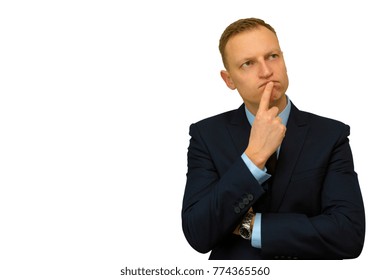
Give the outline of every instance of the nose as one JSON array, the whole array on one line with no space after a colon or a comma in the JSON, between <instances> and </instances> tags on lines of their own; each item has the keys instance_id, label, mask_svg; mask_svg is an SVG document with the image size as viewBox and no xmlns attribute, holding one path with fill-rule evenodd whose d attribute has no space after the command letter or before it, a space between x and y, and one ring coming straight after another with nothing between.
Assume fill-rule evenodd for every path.
<instances>
[{"instance_id":1,"label":"nose","mask_svg":"<svg viewBox=\"0 0 390 280\"><path fill-rule=\"evenodd\" d=\"M272 68L268 65L266 61L262 60L259 64L258 74L259 78L265 79L271 77L273 73Z\"/></svg>"}]
</instances>

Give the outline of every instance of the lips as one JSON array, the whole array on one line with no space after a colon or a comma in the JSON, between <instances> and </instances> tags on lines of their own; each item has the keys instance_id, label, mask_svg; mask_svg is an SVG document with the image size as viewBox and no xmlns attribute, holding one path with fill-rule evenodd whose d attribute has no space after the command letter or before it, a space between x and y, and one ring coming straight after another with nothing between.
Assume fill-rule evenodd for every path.
<instances>
[{"instance_id":1,"label":"lips","mask_svg":"<svg viewBox=\"0 0 390 280\"><path fill-rule=\"evenodd\" d=\"M264 86L270 82L273 82L275 87L276 83L279 83L276 81L267 81L265 82L259 85L261 86L257 87L260 88Z\"/></svg>"}]
</instances>

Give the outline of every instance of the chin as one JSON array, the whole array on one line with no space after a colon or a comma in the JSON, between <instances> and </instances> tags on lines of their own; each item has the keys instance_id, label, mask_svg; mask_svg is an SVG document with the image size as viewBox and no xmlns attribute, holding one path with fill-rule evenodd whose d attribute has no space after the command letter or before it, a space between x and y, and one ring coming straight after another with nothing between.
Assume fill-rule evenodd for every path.
<instances>
[{"instance_id":1,"label":"chin","mask_svg":"<svg viewBox=\"0 0 390 280\"><path fill-rule=\"evenodd\" d=\"M281 100L282 100L282 99L285 95L284 93L277 89L276 89L272 91L271 97L272 101L270 102L274 103L272 102L277 102Z\"/></svg>"},{"instance_id":2,"label":"chin","mask_svg":"<svg viewBox=\"0 0 390 280\"><path fill-rule=\"evenodd\" d=\"M275 93L275 90L272 94L272 102L271 100L270 105L280 107L277 105L283 105L282 103L286 101L286 97L285 93L284 93L277 91Z\"/></svg>"}]
</instances>

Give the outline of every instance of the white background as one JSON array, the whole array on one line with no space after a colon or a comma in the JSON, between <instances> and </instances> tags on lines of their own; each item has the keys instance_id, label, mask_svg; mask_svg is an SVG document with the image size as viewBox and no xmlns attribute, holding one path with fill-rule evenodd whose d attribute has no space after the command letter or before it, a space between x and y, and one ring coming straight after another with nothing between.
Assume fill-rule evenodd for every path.
<instances>
[{"instance_id":1,"label":"white background","mask_svg":"<svg viewBox=\"0 0 390 280\"><path fill-rule=\"evenodd\" d=\"M0 9L0 279L135 279L119 275L122 268L155 267L210 268L215 265L256 266L270 266L271 274L267 279L280 279L290 276L302 279L324 279L361 276L365 278L376 275L388 276L387 261L389 248L387 159L388 155L388 100L389 65L388 14L386 1L302 1L176 1L172 0L126 1L42 1L1 1ZM240 18L253 16L264 19L276 28L284 52L290 79L288 94L298 108L343 121L351 126L350 141L365 203L367 223L366 243L362 254L357 260L308 262L207 262L208 255L199 254L188 245L181 230L181 205L185 182L189 125L205 117L237 108L241 103L238 93L227 88L219 76L222 65L218 49L219 36L227 25Z\"/></svg>"}]
</instances>

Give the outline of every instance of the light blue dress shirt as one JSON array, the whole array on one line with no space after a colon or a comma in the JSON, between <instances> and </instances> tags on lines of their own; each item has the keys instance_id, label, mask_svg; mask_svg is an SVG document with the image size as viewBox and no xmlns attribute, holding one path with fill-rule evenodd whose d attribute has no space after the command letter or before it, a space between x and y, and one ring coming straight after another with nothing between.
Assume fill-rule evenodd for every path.
<instances>
[{"instance_id":1,"label":"light blue dress shirt","mask_svg":"<svg viewBox=\"0 0 390 280\"><path fill-rule=\"evenodd\" d=\"M252 174L261 185L272 176L267 173L265 167L264 170L260 169L249 159L244 152L241 157ZM253 247L260 248L262 247L261 238L261 213L256 213L255 218L252 234L251 244ZM283 125L287 126L287 124L291 109L291 102L287 96L287 104L285 108L279 115L282 120ZM249 110L245 107L246 116L251 126L252 126L255 116L249 112ZM278 147L277 156L279 156L280 147Z\"/></svg>"}]
</instances>

